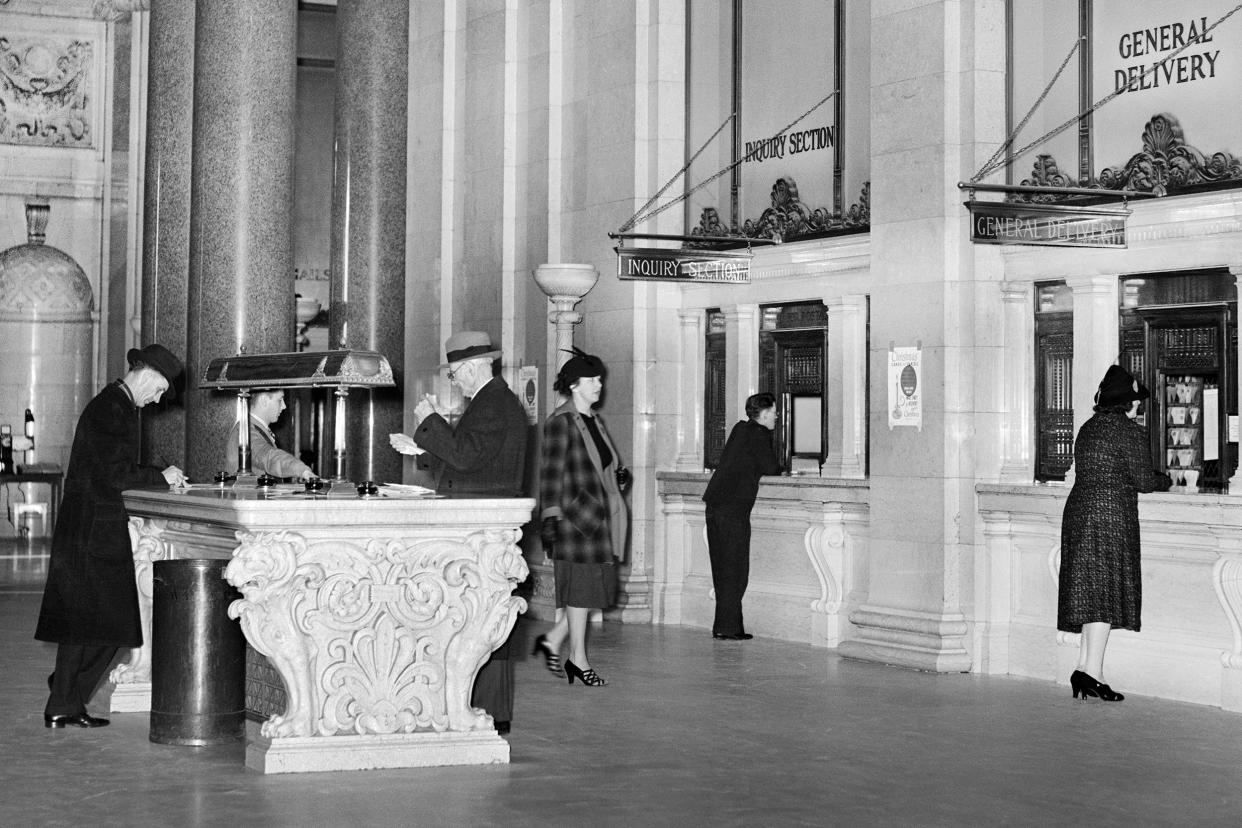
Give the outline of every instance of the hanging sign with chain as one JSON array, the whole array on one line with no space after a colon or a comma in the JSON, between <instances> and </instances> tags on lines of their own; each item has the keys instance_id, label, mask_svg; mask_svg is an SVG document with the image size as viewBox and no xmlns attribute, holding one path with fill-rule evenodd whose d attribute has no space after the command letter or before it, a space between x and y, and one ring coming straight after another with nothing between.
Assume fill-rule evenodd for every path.
<instances>
[{"instance_id":1,"label":"hanging sign with chain","mask_svg":"<svg viewBox=\"0 0 1242 828\"><path fill-rule=\"evenodd\" d=\"M970 211L970 239L976 243L1010 245L1020 244L1029 245L1106 248L1126 248L1126 217L1132 212L1126 208L1094 206L1086 207L1031 203L981 202L972 200L966 204Z\"/></svg>"},{"instance_id":2,"label":"hanging sign with chain","mask_svg":"<svg viewBox=\"0 0 1242 828\"><path fill-rule=\"evenodd\" d=\"M745 283L749 282L751 258L751 252L715 251L657 248L632 248L618 247L618 278L628 280Z\"/></svg>"}]
</instances>

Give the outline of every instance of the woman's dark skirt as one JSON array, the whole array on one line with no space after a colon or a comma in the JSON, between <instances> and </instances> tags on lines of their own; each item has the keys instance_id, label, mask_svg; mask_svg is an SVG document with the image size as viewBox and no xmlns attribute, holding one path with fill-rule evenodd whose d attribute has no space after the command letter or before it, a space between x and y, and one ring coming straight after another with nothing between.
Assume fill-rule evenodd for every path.
<instances>
[{"instance_id":1,"label":"woman's dark skirt","mask_svg":"<svg viewBox=\"0 0 1242 828\"><path fill-rule=\"evenodd\" d=\"M614 564L582 563L554 560L556 608L569 607L599 609L607 608L615 604L618 589L617 568Z\"/></svg>"}]
</instances>

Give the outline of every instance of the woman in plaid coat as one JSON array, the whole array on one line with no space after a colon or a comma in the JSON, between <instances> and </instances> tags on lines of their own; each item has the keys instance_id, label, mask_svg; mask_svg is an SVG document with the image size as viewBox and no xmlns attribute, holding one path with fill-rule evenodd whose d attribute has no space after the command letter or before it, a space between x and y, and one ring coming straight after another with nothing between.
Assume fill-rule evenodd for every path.
<instances>
[{"instance_id":1,"label":"woman in plaid coat","mask_svg":"<svg viewBox=\"0 0 1242 828\"><path fill-rule=\"evenodd\" d=\"M617 563L624 555L629 518L622 492L631 479L601 421L592 412L600 397L605 369L600 360L575 349L575 355L560 370L553 388L571 399L555 410L544 426L540 480L542 539L554 562L556 605L566 611L553 628L535 641L535 652L544 654L548 670L561 675L559 651L567 635L570 641L570 657L563 668L571 685L576 676L588 687L607 684L590 666L585 645L588 611L613 605L617 590Z\"/></svg>"},{"instance_id":2,"label":"woman in plaid coat","mask_svg":"<svg viewBox=\"0 0 1242 828\"><path fill-rule=\"evenodd\" d=\"M1167 475L1152 469L1147 432L1133 421L1149 391L1120 366L1110 366L1096 393L1095 415L1080 428L1074 443L1075 480L1063 513L1057 625L1061 631L1081 634L1078 664L1070 679L1073 696L1119 702L1125 697L1102 682L1104 653L1112 627L1140 630L1141 591L1138 493L1167 490L1172 482Z\"/></svg>"}]
</instances>

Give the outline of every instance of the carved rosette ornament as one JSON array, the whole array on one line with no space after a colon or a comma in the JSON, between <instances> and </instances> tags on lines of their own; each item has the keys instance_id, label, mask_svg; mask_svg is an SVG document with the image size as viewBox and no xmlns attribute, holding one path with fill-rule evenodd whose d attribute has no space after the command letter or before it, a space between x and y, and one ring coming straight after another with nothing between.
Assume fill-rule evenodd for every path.
<instances>
[{"instance_id":1,"label":"carved rosette ornament","mask_svg":"<svg viewBox=\"0 0 1242 828\"><path fill-rule=\"evenodd\" d=\"M1145 126L1141 138L1143 148L1120 167L1106 167L1099 172L1096 182L1086 185L1101 190L1101 196L1108 190L1127 190L1165 196L1173 190L1242 179L1242 161L1230 153L1223 151L1214 152L1210 156L1186 142L1183 131L1176 117L1166 112L1152 117ZM1022 185L1055 186L1077 186L1077 182L1059 172L1055 158L1046 154L1037 156L1031 177L1022 181ZM1009 195L1007 200L1023 202L1065 201L1065 196L1019 193Z\"/></svg>"},{"instance_id":2,"label":"carved rosette ornament","mask_svg":"<svg viewBox=\"0 0 1242 828\"><path fill-rule=\"evenodd\" d=\"M518 547L519 529L483 529L463 537L369 541L363 546L340 541L309 543L296 532L238 532L240 543L224 575L245 596L230 607L252 646L269 658L285 683L287 709L262 725L261 734L268 738L484 730L493 727L487 712L469 706L470 692L479 668L508 635L526 601L511 594L514 585L527 577L527 567Z\"/></svg>"}]
</instances>

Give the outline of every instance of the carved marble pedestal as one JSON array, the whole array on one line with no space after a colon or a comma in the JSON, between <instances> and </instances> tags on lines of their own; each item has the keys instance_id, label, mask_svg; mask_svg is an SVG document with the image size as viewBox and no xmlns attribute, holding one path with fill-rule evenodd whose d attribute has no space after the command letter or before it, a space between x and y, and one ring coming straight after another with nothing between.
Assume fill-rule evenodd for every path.
<instances>
[{"instance_id":1,"label":"carved marble pedestal","mask_svg":"<svg viewBox=\"0 0 1242 828\"><path fill-rule=\"evenodd\" d=\"M508 762L508 743L496 734L490 715L468 704L474 678L492 651L505 640L525 602L510 593L528 572L516 542L534 504L530 499L301 499L202 489L183 493L134 491L126 493L142 601L150 602L150 561L163 558L218 557L225 543L232 560L224 575L244 596L230 607L252 647L267 656L284 683L288 702L284 712L261 723L247 722L246 766L268 773ZM139 650L128 673L118 670L118 689L150 671L150 657Z\"/></svg>"}]
</instances>

